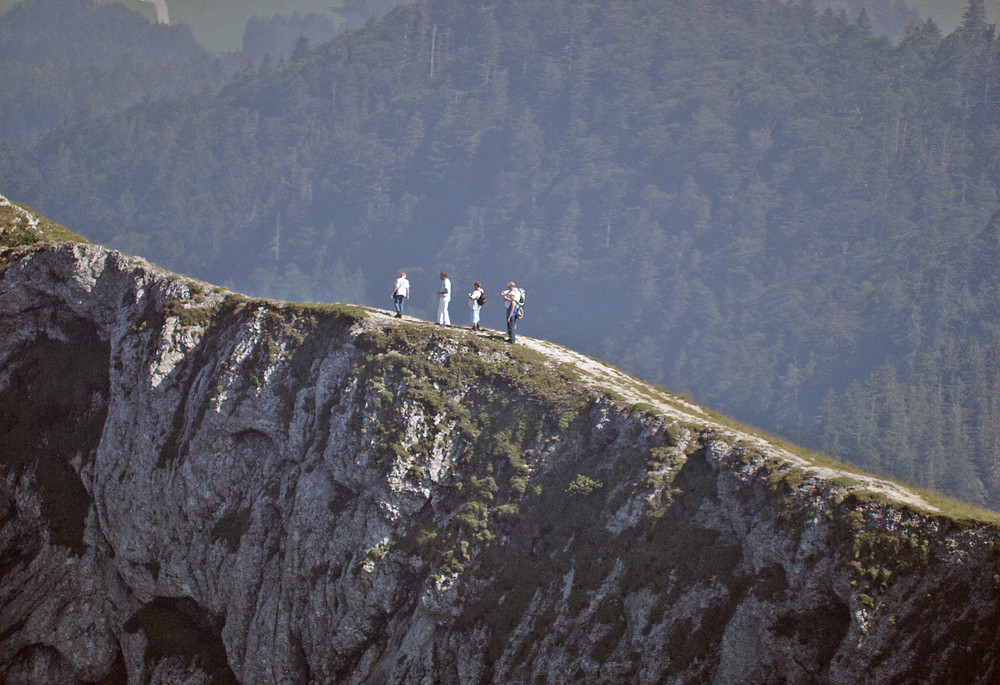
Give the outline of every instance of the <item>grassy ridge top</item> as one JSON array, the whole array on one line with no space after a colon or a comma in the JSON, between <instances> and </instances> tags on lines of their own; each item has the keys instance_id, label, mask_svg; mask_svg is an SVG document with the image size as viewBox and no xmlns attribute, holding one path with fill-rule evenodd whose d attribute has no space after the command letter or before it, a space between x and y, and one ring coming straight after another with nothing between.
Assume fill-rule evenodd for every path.
<instances>
[{"instance_id":1,"label":"grassy ridge top","mask_svg":"<svg viewBox=\"0 0 1000 685\"><path fill-rule=\"evenodd\" d=\"M553 407L562 406L571 398L576 411L583 411L580 405L599 396L618 404L632 414L656 415L679 430L712 434L771 464L776 473L794 489L807 481L824 484L860 501L878 502L896 508L910 508L963 525L986 523L1000 526L1000 513L951 500L937 493L889 479L787 441L691 402L688 398L634 378L612 366L547 341L521 336L521 343L513 347L501 342L501 332L476 333L462 329L443 329L435 324L418 321L397 322L386 311L367 307L351 307L355 313L365 311L365 345L377 354L420 359L433 357L431 350L449 344L464 352L460 357L476 368L504 369L504 384L519 388L529 396L546 399ZM455 389L461 384L452 372L466 367L450 363L444 365L428 364L416 375L433 378L439 387Z\"/></svg>"},{"instance_id":2,"label":"grassy ridge top","mask_svg":"<svg viewBox=\"0 0 1000 685\"><path fill-rule=\"evenodd\" d=\"M70 231L64 227L36 214L27 207L11 202L0 194L0 247L16 247L37 244L45 244L59 242L87 242L84 238Z\"/></svg>"}]
</instances>

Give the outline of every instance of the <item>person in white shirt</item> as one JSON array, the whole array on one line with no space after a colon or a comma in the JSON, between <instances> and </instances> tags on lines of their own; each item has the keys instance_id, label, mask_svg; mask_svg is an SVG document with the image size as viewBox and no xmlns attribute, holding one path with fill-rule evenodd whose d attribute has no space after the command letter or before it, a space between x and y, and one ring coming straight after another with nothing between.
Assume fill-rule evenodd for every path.
<instances>
[{"instance_id":1,"label":"person in white shirt","mask_svg":"<svg viewBox=\"0 0 1000 685\"><path fill-rule=\"evenodd\" d=\"M392 294L396 311L396 318L401 318L403 312L405 300L409 300L409 293L410 285L405 272L401 272L400 276L396 281Z\"/></svg>"},{"instance_id":2,"label":"person in white shirt","mask_svg":"<svg viewBox=\"0 0 1000 685\"><path fill-rule=\"evenodd\" d=\"M467 294L471 310L472 320L472 330L476 331L480 331L480 316L481 300L485 294L480 282L476 280L473 291Z\"/></svg>"},{"instance_id":3,"label":"person in white shirt","mask_svg":"<svg viewBox=\"0 0 1000 685\"><path fill-rule=\"evenodd\" d=\"M516 339L516 326L518 315L523 299L523 293L512 281L507 284L507 290L501 293L502 299L507 302L506 314L508 338L508 343L515 343Z\"/></svg>"},{"instance_id":4,"label":"person in white shirt","mask_svg":"<svg viewBox=\"0 0 1000 685\"><path fill-rule=\"evenodd\" d=\"M438 292L439 296L439 303L437 317L437 324L451 325L448 309L451 297L451 284L450 280L447 276L446 272L441 272L440 277L442 284L442 289Z\"/></svg>"}]
</instances>

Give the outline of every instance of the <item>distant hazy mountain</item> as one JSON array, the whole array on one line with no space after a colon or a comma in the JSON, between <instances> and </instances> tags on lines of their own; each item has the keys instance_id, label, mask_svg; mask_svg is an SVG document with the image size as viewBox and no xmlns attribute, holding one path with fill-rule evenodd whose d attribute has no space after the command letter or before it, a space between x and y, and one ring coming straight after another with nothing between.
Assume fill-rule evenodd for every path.
<instances>
[{"instance_id":1,"label":"distant hazy mountain","mask_svg":"<svg viewBox=\"0 0 1000 685\"><path fill-rule=\"evenodd\" d=\"M188 27L155 25L137 13L117 4L100 5L88 0L28 0L0 15L0 70L3 86L0 90L0 140L13 145L22 144L57 124L110 113L143 100L176 96L216 88L228 80L235 70L235 60L224 61L197 43Z\"/></svg>"},{"instance_id":2,"label":"distant hazy mountain","mask_svg":"<svg viewBox=\"0 0 1000 685\"><path fill-rule=\"evenodd\" d=\"M393 7L404 4L402 0L166 0L171 24L184 24L190 27L196 39L204 46L215 51L239 51L242 46L244 28L253 17L265 19L281 14L286 16L314 14L326 18L346 27L355 27L374 17L380 17ZM100 0L106 3L120 3L132 10L141 13L151 22L155 22L157 17L156 9L152 3L139 0ZM18 0L0 0L0 13L16 5Z\"/></svg>"},{"instance_id":3,"label":"distant hazy mountain","mask_svg":"<svg viewBox=\"0 0 1000 685\"><path fill-rule=\"evenodd\" d=\"M242 17L224 22L225 30L238 29L243 44L240 53L213 53L195 38L191 23L177 22L178 13L170 13L175 21L168 26L157 24L147 10L153 6L143 2L118 3L89 0L24 0L0 14L0 72L4 88L0 92L0 141L17 146L31 141L54 126L115 112L146 99L159 99L212 91L226 83L241 66L261 63L267 56L273 63L292 56L299 41L315 46L350 28L363 24L374 12L385 12L396 4L395 0L372 2L350 0L335 13L326 9L323 13L251 16L248 22ZM178 4L180 18L185 16L182 5ZM212 15L212 23L226 15ZM212 25L198 25L202 32Z\"/></svg>"},{"instance_id":4,"label":"distant hazy mountain","mask_svg":"<svg viewBox=\"0 0 1000 685\"><path fill-rule=\"evenodd\" d=\"M314 14L354 27L363 24L367 19L380 17L393 7L407 3L403 0L166 0L172 24L183 23L191 26L196 39L211 50L234 51L241 49L244 28L252 18L266 19L277 14L288 16ZM898 18L912 11L918 12L921 19L932 18L946 32L953 30L961 21L965 4L956 0L815 0L813 4L820 9L829 6L846 9L853 20L862 6L867 8L875 33L897 37L899 30ZM151 3L138 0L101 0L105 2L119 2L155 21L157 12ZM986 0L990 22L1000 21L1000 0ZM0 13L16 4L18 0L0 0Z\"/></svg>"}]
</instances>

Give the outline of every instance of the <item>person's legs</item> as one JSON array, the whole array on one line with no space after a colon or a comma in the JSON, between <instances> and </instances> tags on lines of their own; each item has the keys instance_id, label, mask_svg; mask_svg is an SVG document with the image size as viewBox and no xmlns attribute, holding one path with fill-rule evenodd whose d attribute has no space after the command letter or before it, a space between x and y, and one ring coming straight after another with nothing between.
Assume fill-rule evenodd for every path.
<instances>
[{"instance_id":1,"label":"person's legs","mask_svg":"<svg viewBox=\"0 0 1000 685\"><path fill-rule=\"evenodd\" d=\"M397 313L397 317L401 317L404 309L405 296L399 295L395 295L394 300L395 308Z\"/></svg>"},{"instance_id":2,"label":"person's legs","mask_svg":"<svg viewBox=\"0 0 1000 685\"><path fill-rule=\"evenodd\" d=\"M516 320L513 316L509 316L507 320L507 326L508 340L511 344L515 342L516 330Z\"/></svg>"},{"instance_id":3,"label":"person's legs","mask_svg":"<svg viewBox=\"0 0 1000 685\"><path fill-rule=\"evenodd\" d=\"M450 301L450 298L445 298L443 301L443 323L446 325L451 325L449 312L448 309Z\"/></svg>"},{"instance_id":4,"label":"person's legs","mask_svg":"<svg viewBox=\"0 0 1000 685\"><path fill-rule=\"evenodd\" d=\"M480 311L478 307L474 307L471 309L472 315L472 327L474 330L478 330L480 318Z\"/></svg>"}]
</instances>

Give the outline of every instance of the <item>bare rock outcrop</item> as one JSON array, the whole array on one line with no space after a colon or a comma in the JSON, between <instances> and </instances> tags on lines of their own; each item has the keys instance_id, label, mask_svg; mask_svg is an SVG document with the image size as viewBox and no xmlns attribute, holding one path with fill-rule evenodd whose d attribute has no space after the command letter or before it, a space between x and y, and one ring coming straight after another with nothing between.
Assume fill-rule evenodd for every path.
<instances>
[{"instance_id":1,"label":"bare rock outcrop","mask_svg":"<svg viewBox=\"0 0 1000 685\"><path fill-rule=\"evenodd\" d=\"M936 510L901 487L818 464L724 425L696 406L537 340L511 348L499 340L345 305L294 305L245 298L97 246L71 243L6 249L0 261L0 679L10 683L424 683L636 683L996 682L1000 618L999 536L994 525Z\"/></svg>"}]
</instances>

